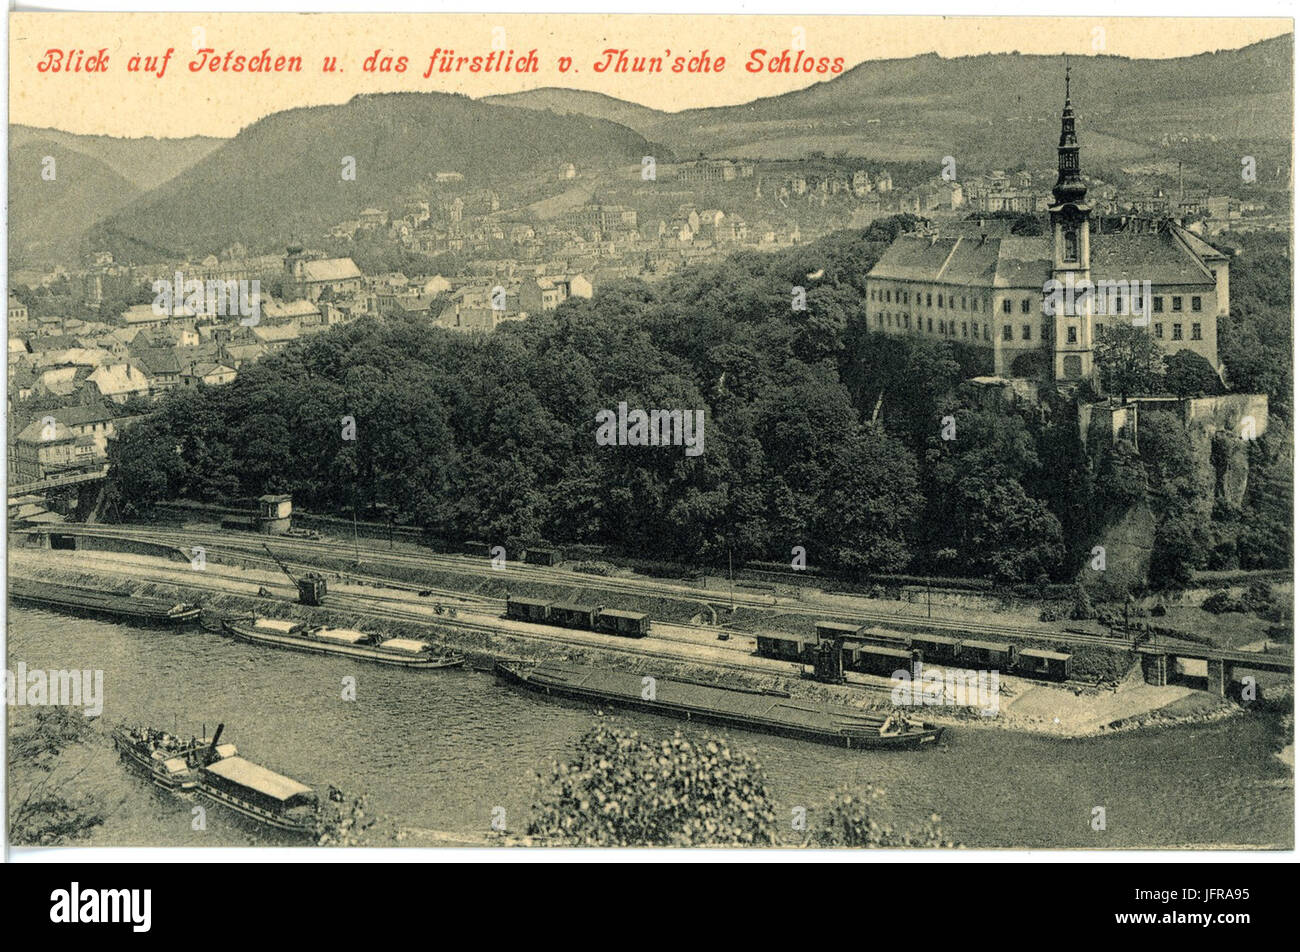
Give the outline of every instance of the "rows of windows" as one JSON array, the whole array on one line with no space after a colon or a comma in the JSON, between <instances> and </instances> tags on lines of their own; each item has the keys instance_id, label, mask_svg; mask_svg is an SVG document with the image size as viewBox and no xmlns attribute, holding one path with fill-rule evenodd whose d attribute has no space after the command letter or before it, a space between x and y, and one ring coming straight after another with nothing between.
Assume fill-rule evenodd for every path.
<instances>
[{"instance_id":1,"label":"rows of windows","mask_svg":"<svg viewBox=\"0 0 1300 952\"><path fill-rule=\"evenodd\" d=\"M922 300L925 307L978 312L991 310L992 306L989 298L976 295L960 295L943 292L896 289L887 288L870 290L870 301L875 302L922 306ZM1179 313L1184 312L1184 295L1173 295L1168 297L1171 312ZM1034 306L1034 297L1019 298L1019 311L1023 314L1031 313ZM1187 303L1192 313L1200 313L1203 309L1203 298L1194 294ZM1166 296L1152 296L1153 313L1165 313ZM1003 314L1013 314L1016 304L1010 297L1002 297L1000 305ZM1134 303L1133 310L1139 312L1142 308L1142 300L1139 296Z\"/></svg>"},{"instance_id":2,"label":"rows of windows","mask_svg":"<svg viewBox=\"0 0 1300 952\"><path fill-rule=\"evenodd\" d=\"M977 340L990 341L990 325L973 322L941 319L937 321L932 317L923 318L918 315L913 326L911 313L877 312L877 322L880 329L888 328L923 331L929 333L937 333L941 335Z\"/></svg>"},{"instance_id":3,"label":"rows of windows","mask_svg":"<svg viewBox=\"0 0 1300 952\"><path fill-rule=\"evenodd\" d=\"M1170 304L1172 312L1178 313L1184 311L1184 298L1180 295L1170 296ZM1154 313L1163 313L1165 309L1165 298L1161 296L1153 296L1152 305ZM1190 296L1190 308L1192 312L1202 312L1202 296Z\"/></svg>"}]
</instances>

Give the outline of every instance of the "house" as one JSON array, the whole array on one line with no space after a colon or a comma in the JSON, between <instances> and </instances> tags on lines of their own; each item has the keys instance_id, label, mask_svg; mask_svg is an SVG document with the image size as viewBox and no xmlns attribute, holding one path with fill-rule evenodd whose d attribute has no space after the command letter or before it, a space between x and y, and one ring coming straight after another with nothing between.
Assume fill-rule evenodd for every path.
<instances>
[{"instance_id":1,"label":"house","mask_svg":"<svg viewBox=\"0 0 1300 952\"><path fill-rule=\"evenodd\" d=\"M136 364L146 376L148 383L150 396L157 396L181 385L182 362L175 349L166 347L141 348L132 352Z\"/></svg>"},{"instance_id":2,"label":"house","mask_svg":"<svg viewBox=\"0 0 1300 952\"><path fill-rule=\"evenodd\" d=\"M148 378L139 368L129 363L116 363L99 366L86 378L88 383L93 384L102 396L118 403L123 403L132 397L149 395L150 389Z\"/></svg>"},{"instance_id":3,"label":"house","mask_svg":"<svg viewBox=\"0 0 1300 952\"><path fill-rule=\"evenodd\" d=\"M190 369L181 375L182 384L186 387L196 387L200 385L215 386L223 385L233 381L237 375L237 369L220 362L196 362L191 364Z\"/></svg>"},{"instance_id":4,"label":"house","mask_svg":"<svg viewBox=\"0 0 1300 952\"><path fill-rule=\"evenodd\" d=\"M7 310L8 320L8 325L11 331L23 328L27 325L29 314L27 307L11 295L8 298L8 306Z\"/></svg>"},{"instance_id":5,"label":"house","mask_svg":"<svg viewBox=\"0 0 1300 952\"><path fill-rule=\"evenodd\" d=\"M11 470L15 481L37 480L75 470L103 466L104 456L94 436L79 435L66 425L57 421L51 414L28 424L15 438Z\"/></svg>"},{"instance_id":6,"label":"house","mask_svg":"<svg viewBox=\"0 0 1300 952\"><path fill-rule=\"evenodd\" d=\"M296 284L296 291L299 296L315 303L327 291L334 297L352 294L362 290L363 275L351 258L330 258L310 260L291 254L285 261Z\"/></svg>"}]
</instances>

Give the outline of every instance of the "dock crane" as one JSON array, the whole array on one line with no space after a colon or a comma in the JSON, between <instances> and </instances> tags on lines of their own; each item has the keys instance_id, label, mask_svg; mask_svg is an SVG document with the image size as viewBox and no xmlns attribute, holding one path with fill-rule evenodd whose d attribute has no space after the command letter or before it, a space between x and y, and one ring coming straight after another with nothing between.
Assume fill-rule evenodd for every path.
<instances>
[{"instance_id":1,"label":"dock crane","mask_svg":"<svg viewBox=\"0 0 1300 952\"><path fill-rule=\"evenodd\" d=\"M264 542L263 547L279 567L294 585L298 593L298 601L302 604L310 606L319 606L327 590L326 578L316 572L308 572L300 579L295 577L284 562L279 559Z\"/></svg>"}]
</instances>

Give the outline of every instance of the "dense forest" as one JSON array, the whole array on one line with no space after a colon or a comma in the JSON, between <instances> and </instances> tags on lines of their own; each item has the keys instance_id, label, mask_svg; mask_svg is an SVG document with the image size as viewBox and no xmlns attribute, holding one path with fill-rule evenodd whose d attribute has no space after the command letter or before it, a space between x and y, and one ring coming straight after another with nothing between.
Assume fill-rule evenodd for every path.
<instances>
[{"instance_id":1,"label":"dense forest","mask_svg":"<svg viewBox=\"0 0 1300 952\"><path fill-rule=\"evenodd\" d=\"M1235 261L1233 318L1221 323L1220 337L1232 389L1269 392L1276 413L1265 436L1247 447L1253 468L1244 506L1216 505L1184 468L1191 442L1176 421L1148 414L1140 456L1121 446L1088 457L1079 441L1074 405L1048 393L1040 406L1015 405L963 381L987 370L977 353L958 344L879 335L865 325L864 277L890 240L916 220L901 216L776 254L743 253L648 284L631 280L478 338L432 329L425 323L357 321L244 367L232 385L174 393L114 442L111 492L122 515L143 518L160 499L243 502L264 492L291 492L301 509L395 519L449 540L484 539L510 547L537 542L598 544L645 558L717 565L734 559L790 561L792 547L804 546L809 564L834 571L919 572L991 578L1000 583L1066 581L1079 571L1106 520L1144 498L1158 516L1157 558L1162 579L1178 579L1191 569L1285 565L1290 561L1290 266L1285 241L1254 240ZM627 406L705 411L704 453L689 457L680 447L596 445L597 412ZM1173 374L1179 387L1197 387L1195 374Z\"/></svg>"}]
</instances>

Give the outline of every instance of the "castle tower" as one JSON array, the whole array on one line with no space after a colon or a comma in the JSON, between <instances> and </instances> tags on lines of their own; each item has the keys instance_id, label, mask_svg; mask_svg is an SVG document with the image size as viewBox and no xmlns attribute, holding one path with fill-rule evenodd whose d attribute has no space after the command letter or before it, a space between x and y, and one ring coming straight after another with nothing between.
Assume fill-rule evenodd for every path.
<instances>
[{"instance_id":1,"label":"castle tower","mask_svg":"<svg viewBox=\"0 0 1300 952\"><path fill-rule=\"evenodd\" d=\"M1075 129L1075 118L1070 97L1070 67L1066 66L1066 96L1061 121L1061 132L1058 148L1058 177L1053 190L1053 205L1049 208L1052 230L1053 262L1052 277L1066 289L1063 305L1053 317L1053 376L1056 381L1078 381L1092 377L1092 319L1091 296L1070 295L1069 290L1090 281L1090 219L1091 205L1086 202L1086 186L1081 177L1078 142Z\"/></svg>"}]
</instances>

